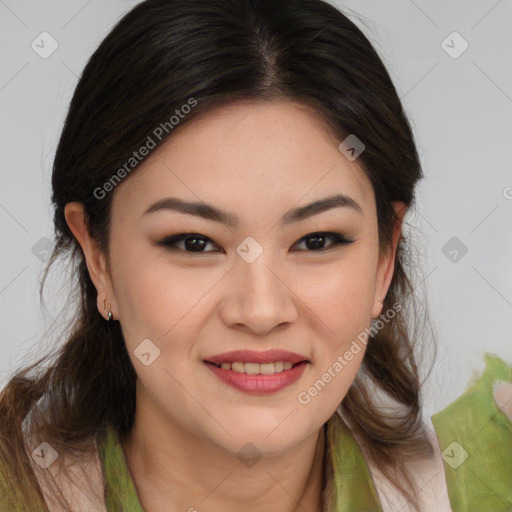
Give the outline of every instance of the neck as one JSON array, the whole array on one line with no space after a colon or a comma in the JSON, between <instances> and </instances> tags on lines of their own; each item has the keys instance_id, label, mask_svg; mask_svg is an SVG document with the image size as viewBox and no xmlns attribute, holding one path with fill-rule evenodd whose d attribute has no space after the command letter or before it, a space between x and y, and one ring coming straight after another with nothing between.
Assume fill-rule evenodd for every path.
<instances>
[{"instance_id":1,"label":"neck","mask_svg":"<svg viewBox=\"0 0 512 512\"><path fill-rule=\"evenodd\" d=\"M120 440L128 467L134 481L141 504L146 512L167 512L177 510L193 511L204 509L213 512L242 509L246 512L254 512L264 510L284 512L323 512L323 467L326 440L323 427L316 431L291 450L279 456L262 458L249 468L243 465L237 456L183 428L166 418L165 422L149 407L141 407L137 405L134 424L129 436Z\"/></svg>"}]
</instances>

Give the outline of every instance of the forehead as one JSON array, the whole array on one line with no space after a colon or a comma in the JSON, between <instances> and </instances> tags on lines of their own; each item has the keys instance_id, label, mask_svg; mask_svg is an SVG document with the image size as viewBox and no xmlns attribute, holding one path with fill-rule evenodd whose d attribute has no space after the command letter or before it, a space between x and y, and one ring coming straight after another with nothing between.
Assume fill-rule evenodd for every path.
<instances>
[{"instance_id":1,"label":"forehead","mask_svg":"<svg viewBox=\"0 0 512 512\"><path fill-rule=\"evenodd\" d=\"M179 197L189 201L207 202L225 210L239 212L242 220L247 213L247 221L271 215L297 205L309 203L335 193L346 194L359 203L365 212L371 214L375 206L371 184L358 161L349 161L338 149L341 140L311 107L293 101L274 100L270 101L244 101L222 106L207 112L183 125L137 167L133 174L115 189L113 209L120 211L127 209L140 216L149 205L167 196Z\"/></svg>"}]
</instances>

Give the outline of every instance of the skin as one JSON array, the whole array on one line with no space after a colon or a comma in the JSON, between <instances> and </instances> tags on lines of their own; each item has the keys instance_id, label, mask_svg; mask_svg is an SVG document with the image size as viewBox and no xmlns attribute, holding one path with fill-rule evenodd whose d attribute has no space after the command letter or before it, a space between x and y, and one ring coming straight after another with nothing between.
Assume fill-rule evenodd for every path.
<instances>
[{"instance_id":1,"label":"skin","mask_svg":"<svg viewBox=\"0 0 512 512\"><path fill-rule=\"evenodd\" d=\"M129 354L137 374L136 415L131 437L122 443L124 454L145 511L194 510L222 511L243 508L247 512L265 510L285 512L322 510L323 425L335 411L354 379L364 354L364 347L307 405L297 401L298 392L307 391L382 311L382 303L392 279L396 246L405 210L403 203L393 203L401 221L395 226L391 248L379 256L376 207L372 186L357 160L351 162L337 149L340 141L311 108L291 101L277 100L270 102L246 102L224 106L182 126L114 190L109 255L102 254L87 232L81 203L68 203L65 217L84 252L91 278L98 292L98 310L106 318L103 299L121 325ZM248 395L223 384L202 361L210 356L239 348L261 351L278 347L299 353L310 361L299 381L271 395ZM167 196L206 203L239 216L239 226L232 228L210 220L168 210L142 215L149 206ZM350 195L361 207L362 213L338 207L283 227L277 222L289 210L336 193ZM178 251L155 244L166 236L182 233L198 233L208 239L202 253L185 251L185 242L178 243ZM304 236L317 232L336 232L355 242L319 252ZM247 236L254 237L264 252L250 264L234 251ZM147 367L133 353L143 339L151 339L161 354ZM255 445L263 457L251 468L243 464L236 454L248 441ZM323 247L330 247L334 240L327 238Z\"/></svg>"}]
</instances>

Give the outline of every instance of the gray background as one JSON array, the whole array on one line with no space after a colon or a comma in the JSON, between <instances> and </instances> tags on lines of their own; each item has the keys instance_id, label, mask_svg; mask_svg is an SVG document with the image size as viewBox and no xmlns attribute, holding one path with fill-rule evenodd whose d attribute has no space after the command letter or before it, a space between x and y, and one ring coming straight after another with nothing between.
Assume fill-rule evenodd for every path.
<instances>
[{"instance_id":1,"label":"gray background","mask_svg":"<svg viewBox=\"0 0 512 512\"><path fill-rule=\"evenodd\" d=\"M473 375L484 368L483 352L493 352L512 364L512 171L512 75L510 65L512 61L512 2L508 0L453 1L367 0L338 3L372 40L389 69L413 125L426 177L418 188L417 209L408 216L406 228L422 254L423 292L428 300L439 347L436 365L426 388L427 413L438 411L463 392ZM107 0L71 1L0 0L1 70L0 74L1 146L0 226L2 235L0 278L1 337L0 385L4 385L9 374L62 339L40 341L55 317L63 318L68 311L61 312L65 271L59 285L58 272L45 296L45 312L41 308L37 293L47 246L53 235L50 201L51 164L68 103L85 62L116 21L137 2ZM42 32L49 33L59 46L48 58L39 55L51 48L52 40Z\"/></svg>"}]
</instances>

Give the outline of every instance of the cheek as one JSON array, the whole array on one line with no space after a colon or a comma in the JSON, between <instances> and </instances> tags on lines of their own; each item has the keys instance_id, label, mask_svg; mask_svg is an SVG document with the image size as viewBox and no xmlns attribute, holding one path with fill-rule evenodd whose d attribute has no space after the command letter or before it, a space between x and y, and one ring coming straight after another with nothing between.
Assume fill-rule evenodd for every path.
<instances>
[{"instance_id":1,"label":"cheek","mask_svg":"<svg viewBox=\"0 0 512 512\"><path fill-rule=\"evenodd\" d=\"M371 320L371 310L373 303L375 284L375 273L372 256L354 251L350 256L328 265L312 265L303 272L297 273L294 284L294 290L324 327L321 332L326 339L340 339L352 335L357 335L357 330L366 327Z\"/></svg>"},{"instance_id":2,"label":"cheek","mask_svg":"<svg viewBox=\"0 0 512 512\"><path fill-rule=\"evenodd\" d=\"M174 268L164 256L156 252L154 248L150 251L132 246L127 250L117 251L113 266L116 270L116 295L124 338L128 352L135 370L146 394L151 395L154 402L159 403L161 408L165 410L169 403L181 403L184 409L194 407L193 403L188 404L181 382L190 382L195 378L190 366L182 363L189 360L191 345L190 340L194 338L200 324L197 316L201 309L200 300L213 285L214 277L204 280L195 270Z\"/></svg>"},{"instance_id":3,"label":"cheek","mask_svg":"<svg viewBox=\"0 0 512 512\"><path fill-rule=\"evenodd\" d=\"M308 381L303 403L310 399L315 413L334 410L341 402L351 385L361 364L366 348L366 331L371 324L371 310L373 302L375 282L374 258L372 251L353 251L350 257L340 258L336 263L323 268L311 266L307 273L302 273L300 280L301 289L298 293L307 305L312 314L313 330L316 334L313 349L314 364Z\"/></svg>"},{"instance_id":4,"label":"cheek","mask_svg":"<svg viewBox=\"0 0 512 512\"><path fill-rule=\"evenodd\" d=\"M322 418L326 421L341 403L353 382L360 367L365 353L367 338L362 336L371 323L371 307L373 295L373 282L369 271L354 272L354 267L347 268L343 265L339 265L337 273L329 278L317 279L315 287L309 290L309 295L306 302L316 318L316 325L312 328L315 333L312 355L314 363L311 368L311 372L297 398L299 402L304 405L310 418Z\"/></svg>"},{"instance_id":5,"label":"cheek","mask_svg":"<svg viewBox=\"0 0 512 512\"><path fill-rule=\"evenodd\" d=\"M153 336L161 338L168 334L181 319L187 316L194 306L208 291L215 278L216 272L205 270L201 272L191 268L180 268L171 262L171 258L165 253L165 249L154 249L147 241L129 245L113 245L112 260L115 269L116 297L122 322L129 332L148 337ZM122 239L121 235L117 238Z\"/></svg>"}]
</instances>

